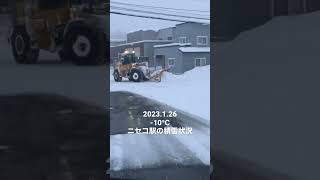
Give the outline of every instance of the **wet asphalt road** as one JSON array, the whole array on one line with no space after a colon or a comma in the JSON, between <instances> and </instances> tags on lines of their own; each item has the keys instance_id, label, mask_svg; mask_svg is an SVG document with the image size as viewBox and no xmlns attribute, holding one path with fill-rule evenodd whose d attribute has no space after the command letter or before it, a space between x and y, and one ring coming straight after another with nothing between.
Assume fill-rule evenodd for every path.
<instances>
[{"instance_id":1,"label":"wet asphalt road","mask_svg":"<svg viewBox=\"0 0 320 180\"><path fill-rule=\"evenodd\" d=\"M121 164L126 164L121 167L128 168L128 169L115 171L111 171L111 178L117 178L140 179L164 180L179 179L187 180L192 179L209 179L209 166L203 164L194 153L192 149L190 150L184 143L169 135L169 136L160 135L156 137L149 135L144 136L128 134L128 128L135 127L141 128L146 127L155 127L151 123L155 118L143 118L143 111L147 110L152 111L175 111L176 109L155 101L136 94L125 92L111 92L110 101L110 114L111 118L110 125L111 145L117 145L121 144L122 151L121 160L117 159L116 157L112 157L115 153L112 152L115 147L111 147L111 167ZM189 114L178 110L178 114L177 118L170 118L171 126L176 127L190 127L205 132L209 127L208 123L204 122ZM152 157L157 157L160 159L159 164L153 164L149 162ZM135 164L148 163L150 164L145 166L142 165L143 168L131 169ZM181 164L180 164L172 159L179 158L183 159ZM170 146L175 153L170 154ZM190 141L195 141L192 136L190 136ZM142 150L144 151L144 155L140 155ZM207 144L209 147L209 138ZM148 158L149 154L153 156ZM146 160L148 162L144 162L142 159Z\"/></svg>"},{"instance_id":2,"label":"wet asphalt road","mask_svg":"<svg viewBox=\"0 0 320 180\"><path fill-rule=\"evenodd\" d=\"M138 128L151 127L155 126L152 124L155 118L149 118L143 117L143 111L167 111L165 112L173 111L177 111L176 109L169 106L161 103L154 100L149 99L139 95L128 92L111 92L110 97L110 113L111 120L110 124L111 128L110 135L119 134L124 134L128 133L128 128L136 127ZM181 127L186 126L196 128L208 128L209 124L206 120L204 120L199 117L192 117L193 115L178 110L178 117L174 118L157 118L160 119L170 119L170 125L174 127ZM158 127L165 127L165 125L161 125L163 126Z\"/></svg>"}]
</instances>

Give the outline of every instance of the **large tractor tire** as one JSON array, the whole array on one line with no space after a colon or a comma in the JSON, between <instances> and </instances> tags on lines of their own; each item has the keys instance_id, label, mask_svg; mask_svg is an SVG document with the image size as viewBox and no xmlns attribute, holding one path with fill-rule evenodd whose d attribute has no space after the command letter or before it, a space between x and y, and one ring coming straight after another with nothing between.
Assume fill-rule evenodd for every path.
<instances>
[{"instance_id":1,"label":"large tractor tire","mask_svg":"<svg viewBox=\"0 0 320 180\"><path fill-rule=\"evenodd\" d=\"M140 70L136 69L133 69L130 74L130 79L134 82L139 82L143 80L143 74Z\"/></svg>"},{"instance_id":2,"label":"large tractor tire","mask_svg":"<svg viewBox=\"0 0 320 180\"><path fill-rule=\"evenodd\" d=\"M59 57L62 62L66 62L71 60L71 57L70 52L69 52L64 49L60 50L58 53Z\"/></svg>"},{"instance_id":3,"label":"large tractor tire","mask_svg":"<svg viewBox=\"0 0 320 180\"><path fill-rule=\"evenodd\" d=\"M26 31L25 27L15 27L12 34L11 39L11 44L15 61L20 64L32 64L37 63L39 55L39 49L35 49L31 47L30 37L29 36Z\"/></svg>"},{"instance_id":4,"label":"large tractor tire","mask_svg":"<svg viewBox=\"0 0 320 180\"><path fill-rule=\"evenodd\" d=\"M105 38L100 35L103 33L97 33L96 30L90 29L90 28L83 25L81 27L79 24L79 26L72 28L68 33L66 37L65 46L65 50L66 52L70 52L70 57L73 63L80 65L94 65L103 64L105 61L104 54L105 48L100 47L102 46L104 47L107 45L103 42L105 42Z\"/></svg>"},{"instance_id":5,"label":"large tractor tire","mask_svg":"<svg viewBox=\"0 0 320 180\"><path fill-rule=\"evenodd\" d=\"M113 76L114 76L114 80L117 82L121 82L122 80L122 76L121 78L120 74L118 70L115 70Z\"/></svg>"}]
</instances>

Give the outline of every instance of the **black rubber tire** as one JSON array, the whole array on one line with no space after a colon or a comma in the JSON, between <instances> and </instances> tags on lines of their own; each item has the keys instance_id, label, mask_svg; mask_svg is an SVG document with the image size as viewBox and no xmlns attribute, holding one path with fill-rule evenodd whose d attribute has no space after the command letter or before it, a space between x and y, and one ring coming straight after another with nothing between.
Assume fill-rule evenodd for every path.
<instances>
[{"instance_id":1,"label":"black rubber tire","mask_svg":"<svg viewBox=\"0 0 320 180\"><path fill-rule=\"evenodd\" d=\"M105 38L101 38L101 33L97 33L96 30L90 29L90 28L83 25L79 25L79 26L72 28L68 33L65 40L65 50L66 52L70 52L70 57L73 63L77 64L78 65L97 65L102 64L106 62L105 59L104 54L105 48L100 47L102 46L106 46L105 42ZM73 46L77 41L78 37L80 37L80 36L84 37L89 42L90 46L89 51L88 53L83 53L87 55L81 55L80 57L79 53L75 52ZM85 47L88 48L88 46Z\"/></svg>"},{"instance_id":2,"label":"black rubber tire","mask_svg":"<svg viewBox=\"0 0 320 180\"><path fill-rule=\"evenodd\" d=\"M136 69L133 69L130 74L130 78L131 78L133 82L139 82L143 80L143 74L140 70Z\"/></svg>"},{"instance_id":3,"label":"black rubber tire","mask_svg":"<svg viewBox=\"0 0 320 180\"><path fill-rule=\"evenodd\" d=\"M17 64L33 64L37 63L39 56L39 54L40 50L31 48L30 38L27 33L25 27L19 27L18 26L14 28L11 38L11 44L14 58ZM18 41L22 42L20 49L18 44ZM16 49L19 48L20 50ZM19 41L18 39L19 37Z\"/></svg>"},{"instance_id":4,"label":"black rubber tire","mask_svg":"<svg viewBox=\"0 0 320 180\"><path fill-rule=\"evenodd\" d=\"M119 72L117 71L119 70L115 70L113 76L114 76L114 80L117 82L121 82L122 81L122 77L121 77Z\"/></svg>"},{"instance_id":5,"label":"black rubber tire","mask_svg":"<svg viewBox=\"0 0 320 180\"><path fill-rule=\"evenodd\" d=\"M59 51L58 54L61 61L64 62L71 61L71 57L70 53L69 53L65 50L63 49Z\"/></svg>"},{"instance_id":6,"label":"black rubber tire","mask_svg":"<svg viewBox=\"0 0 320 180\"><path fill-rule=\"evenodd\" d=\"M149 79L144 76L143 79L145 81L149 81Z\"/></svg>"}]
</instances>

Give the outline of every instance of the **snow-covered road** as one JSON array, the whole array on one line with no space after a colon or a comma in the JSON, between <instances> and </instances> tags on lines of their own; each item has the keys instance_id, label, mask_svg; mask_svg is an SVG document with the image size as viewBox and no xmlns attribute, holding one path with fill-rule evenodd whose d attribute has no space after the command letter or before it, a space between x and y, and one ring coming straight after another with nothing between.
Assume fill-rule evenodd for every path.
<instances>
[{"instance_id":1,"label":"snow-covered road","mask_svg":"<svg viewBox=\"0 0 320 180\"><path fill-rule=\"evenodd\" d=\"M166 166L171 166L176 165L180 166L201 165L209 165L210 160L209 143L209 136L198 131L194 130L194 135L139 135L135 134L113 135L110 140L111 154L111 170L115 171L128 169L151 168L156 168Z\"/></svg>"},{"instance_id":2,"label":"snow-covered road","mask_svg":"<svg viewBox=\"0 0 320 180\"><path fill-rule=\"evenodd\" d=\"M120 174L131 170L150 169L161 169L165 167L177 168L194 166L207 167L210 163L210 129L207 121L200 120L195 116L189 116L189 114L177 109L178 116L171 119L171 125L177 127L192 127L192 134L184 135L174 135L134 134L128 134L128 127L138 128L154 126L149 124L154 118L142 118L142 111L146 109L151 111L156 110L177 110L174 108L166 105L154 100L135 94L127 92L111 92L110 113L111 118L110 127L110 151L111 173Z\"/></svg>"}]
</instances>

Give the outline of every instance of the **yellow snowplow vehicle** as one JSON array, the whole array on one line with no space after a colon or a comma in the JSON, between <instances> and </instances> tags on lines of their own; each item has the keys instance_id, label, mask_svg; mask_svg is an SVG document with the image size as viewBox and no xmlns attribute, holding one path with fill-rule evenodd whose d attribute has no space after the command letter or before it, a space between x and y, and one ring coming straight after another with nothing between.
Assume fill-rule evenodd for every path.
<instances>
[{"instance_id":1,"label":"yellow snowplow vehicle","mask_svg":"<svg viewBox=\"0 0 320 180\"><path fill-rule=\"evenodd\" d=\"M119 56L118 61L114 62L114 71L113 73L114 79L117 83L118 82L122 81L122 78L127 78L131 81L135 82L139 82L146 79L146 75L150 72L148 67L147 62L138 62L138 57L133 53L128 53L126 52L120 55Z\"/></svg>"},{"instance_id":2,"label":"yellow snowplow vehicle","mask_svg":"<svg viewBox=\"0 0 320 180\"><path fill-rule=\"evenodd\" d=\"M106 61L107 39L109 30L106 16L107 14L107 9L101 1L87 1L82 3L74 4L69 0L17 0L11 4L12 14L12 24L9 41L12 47L14 58L17 63L28 64L32 64L37 62L40 50L45 50L54 53L58 53L62 60L70 60L76 64L100 64Z\"/></svg>"},{"instance_id":3,"label":"yellow snowplow vehicle","mask_svg":"<svg viewBox=\"0 0 320 180\"><path fill-rule=\"evenodd\" d=\"M151 80L155 80L159 82L161 81L161 76L163 72L169 70L167 69L153 69L149 67L148 63L144 57L137 57L134 52L129 52L127 51L119 55L118 59L112 64L114 64L113 68L114 68L113 76L115 81L118 82L122 81L122 78L127 78L130 80L128 81L138 82Z\"/></svg>"}]
</instances>

